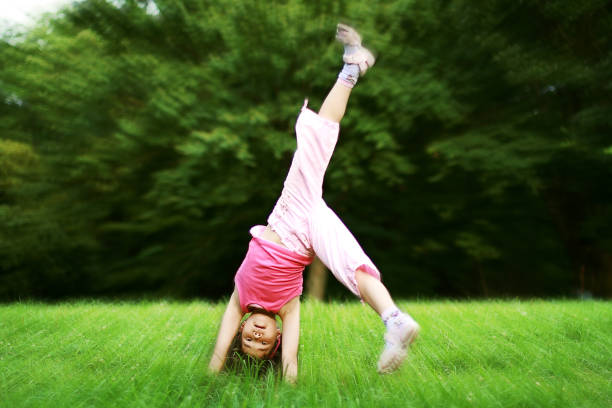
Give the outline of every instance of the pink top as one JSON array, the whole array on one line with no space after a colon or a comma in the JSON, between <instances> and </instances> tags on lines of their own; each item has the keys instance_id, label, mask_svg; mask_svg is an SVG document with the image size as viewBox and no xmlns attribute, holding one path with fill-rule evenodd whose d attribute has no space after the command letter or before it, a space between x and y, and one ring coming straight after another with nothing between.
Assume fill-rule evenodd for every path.
<instances>
[{"instance_id":1,"label":"pink top","mask_svg":"<svg viewBox=\"0 0 612 408\"><path fill-rule=\"evenodd\" d=\"M252 304L256 304L271 312L276 313L289 301L295 297L301 295L303 287L303 271L306 266L311 263L313 258L302 255L274 242L259 238L265 227L260 224L251 228L250 232L253 237L250 242L247 253L235 276L235 283L238 291L241 308L244 313L248 311L247 307Z\"/></svg>"}]
</instances>

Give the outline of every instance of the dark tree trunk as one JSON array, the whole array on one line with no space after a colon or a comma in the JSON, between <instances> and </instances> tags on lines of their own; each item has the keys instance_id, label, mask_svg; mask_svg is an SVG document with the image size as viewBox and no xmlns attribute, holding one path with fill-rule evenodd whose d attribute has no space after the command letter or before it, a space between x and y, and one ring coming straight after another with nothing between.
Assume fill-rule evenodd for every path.
<instances>
[{"instance_id":1,"label":"dark tree trunk","mask_svg":"<svg viewBox=\"0 0 612 408\"><path fill-rule=\"evenodd\" d=\"M324 264L316 256L312 263L308 269L308 274L306 284L306 295L309 297L320 300L323 300L325 293L326 286L328 274Z\"/></svg>"},{"instance_id":2,"label":"dark tree trunk","mask_svg":"<svg viewBox=\"0 0 612 408\"><path fill-rule=\"evenodd\" d=\"M577 295L582 297L595 296L608 298L612 297L612 255L595 244L584 240L581 236L581 230L586 217L589 212L589 198L580 193L567 191L561 187L565 184L558 180L555 188L553 187L544 193L549 212L570 258L575 278L574 283Z\"/></svg>"}]
</instances>

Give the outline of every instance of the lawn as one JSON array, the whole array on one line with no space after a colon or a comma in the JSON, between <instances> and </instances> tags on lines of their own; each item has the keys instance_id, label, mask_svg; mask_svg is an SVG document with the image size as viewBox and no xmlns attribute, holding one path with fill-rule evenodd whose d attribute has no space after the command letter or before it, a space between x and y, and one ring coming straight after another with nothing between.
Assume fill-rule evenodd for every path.
<instances>
[{"instance_id":1,"label":"lawn","mask_svg":"<svg viewBox=\"0 0 612 408\"><path fill-rule=\"evenodd\" d=\"M391 375L379 376L374 368L382 345L383 324L372 311L358 303L326 303L304 301L302 311L299 384L291 387L270 374L258 379L247 373L210 376L206 370L224 305L205 302L113 302L81 301L58 304L22 303L0 305L0 407L200 407L204 406L287 407L394 407L612 407L612 303L600 301L434 301L401 302L400 307L410 312L423 328L403 368Z\"/></svg>"}]
</instances>

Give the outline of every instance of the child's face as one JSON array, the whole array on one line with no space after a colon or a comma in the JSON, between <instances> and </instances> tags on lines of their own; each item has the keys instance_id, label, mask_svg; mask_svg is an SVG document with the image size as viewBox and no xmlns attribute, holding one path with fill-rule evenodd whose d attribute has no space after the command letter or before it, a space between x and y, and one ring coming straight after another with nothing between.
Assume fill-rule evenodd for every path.
<instances>
[{"instance_id":1,"label":"child's face","mask_svg":"<svg viewBox=\"0 0 612 408\"><path fill-rule=\"evenodd\" d=\"M258 313L253 313L244 323L242 331L242 337L241 346L243 352L259 359L266 357L271 351L280 332L277 327L276 320L270 316Z\"/></svg>"}]
</instances>

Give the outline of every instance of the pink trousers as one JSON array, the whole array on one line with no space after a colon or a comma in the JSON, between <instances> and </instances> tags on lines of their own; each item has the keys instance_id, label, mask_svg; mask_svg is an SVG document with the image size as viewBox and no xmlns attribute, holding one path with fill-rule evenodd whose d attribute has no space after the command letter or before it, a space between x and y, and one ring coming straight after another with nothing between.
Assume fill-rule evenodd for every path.
<instances>
[{"instance_id":1,"label":"pink trousers","mask_svg":"<svg viewBox=\"0 0 612 408\"><path fill-rule=\"evenodd\" d=\"M359 269L379 279L380 273L349 230L334 212L327 206L322 197L322 188L324 176L338 139L339 124L322 117L306 107L306 100L296 124L297 148L281 195L267 221L270 226L279 236L284 245L297 253L311 257L316 254L338 280L356 295L360 296L354 273Z\"/></svg>"}]
</instances>

